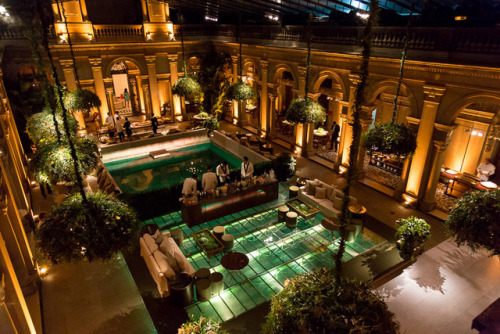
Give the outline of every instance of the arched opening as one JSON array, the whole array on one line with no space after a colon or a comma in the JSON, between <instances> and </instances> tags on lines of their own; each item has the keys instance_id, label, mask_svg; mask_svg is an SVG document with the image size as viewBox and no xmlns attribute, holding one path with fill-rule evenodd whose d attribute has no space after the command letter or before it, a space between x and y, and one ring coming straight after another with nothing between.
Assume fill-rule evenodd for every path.
<instances>
[{"instance_id":1,"label":"arched opening","mask_svg":"<svg viewBox=\"0 0 500 334\"><path fill-rule=\"evenodd\" d=\"M449 211L454 205L457 199L470 189L494 189L500 182L500 100L494 99L482 98L460 107L455 122L455 128L449 137L449 142L445 152L441 172L441 176L436 191L436 203L438 208L444 211ZM490 159L490 163L485 163L486 159Z\"/></svg>"},{"instance_id":2,"label":"arched opening","mask_svg":"<svg viewBox=\"0 0 500 334\"><path fill-rule=\"evenodd\" d=\"M252 86L254 90L255 94L254 98L250 100L246 101L245 108L246 119L246 123L250 126L258 130L260 125L260 93L261 89L260 80L260 74L258 68L253 61L247 61L243 67L243 73L242 80Z\"/></svg>"},{"instance_id":3,"label":"arched opening","mask_svg":"<svg viewBox=\"0 0 500 334\"><path fill-rule=\"evenodd\" d=\"M124 59L116 61L111 67L110 72L112 78L114 94L113 100L114 110L124 116L135 114L141 114L141 110L145 110L145 106L141 106L140 91L139 84L140 86L140 81L138 77L140 74L140 70L136 64L129 60L122 60Z\"/></svg>"},{"instance_id":4,"label":"arched opening","mask_svg":"<svg viewBox=\"0 0 500 334\"><path fill-rule=\"evenodd\" d=\"M271 110L274 110L272 117L273 117L273 125L272 132L274 137L293 145L295 144L295 125L290 123L285 120L286 111L290 105L296 94L295 85L295 81L292 72L287 68L283 67L283 68L278 69L275 75L275 82L277 85L276 92L277 94L275 104Z\"/></svg>"}]
</instances>

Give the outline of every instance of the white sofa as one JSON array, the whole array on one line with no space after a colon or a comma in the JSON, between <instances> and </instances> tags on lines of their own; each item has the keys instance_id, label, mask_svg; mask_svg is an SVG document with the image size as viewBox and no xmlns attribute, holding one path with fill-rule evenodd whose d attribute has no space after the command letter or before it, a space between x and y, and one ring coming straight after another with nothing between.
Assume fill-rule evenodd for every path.
<instances>
[{"instance_id":1,"label":"white sofa","mask_svg":"<svg viewBox=\"0 0 500 334\"><path fill-rule=\"evenodd\" d=\"M332 185L329 185L319 180L315 179L316 180L307 180L306 186L300 187L300 190L298 194L298 199L319 209L326 217L332 217L337 218L341 211L343 192L339 189ZM325 189L325 197L323 198L316 193L316 187ZM357 199L350 195L351 200L350 204L354 205L358 204ZM311 191L310 187L315 187Z\"/></svg>"},{"instance_id":2,"label":"white sofa","mask_svg":"<svg viewBox=\"0 0 500 334\"><path fill-rule=\"evenodd\" d=\"M168 231L164 232L157 231L154 235L144 234L140 239L140 253L144 260L149 270L152 277L156 283L159 291L162 297L166 297L170 295L168 280L180 272L188 274L193 277L196 271L183 254Z\"/></svg>"}]
</instances>

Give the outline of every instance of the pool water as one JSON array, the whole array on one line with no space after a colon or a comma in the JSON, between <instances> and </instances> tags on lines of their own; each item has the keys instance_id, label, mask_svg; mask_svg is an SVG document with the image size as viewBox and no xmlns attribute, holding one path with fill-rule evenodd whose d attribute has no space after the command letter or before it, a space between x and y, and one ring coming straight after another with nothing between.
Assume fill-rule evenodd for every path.
<instances>
[{"instance_id":1,"label":"pool water","mask_svg":"<svg viewBox=\"0 0 500 334\"><path fill-rule=\"evenodd\" d=\"M155 190L181 183L194 173L198 174L200 180L203 173L205 173L207 166L212 166L215 172L216 167L224 160L228 161L230 168L239 168L241 164L240 160L230 154L214 144L210 143L206 143L170 151L170 156L153 160L150 156L145 157L133 158L110 162L105 164L107 168L122 191L126 193L135 193Z\"/></svg>"}]
</instances>

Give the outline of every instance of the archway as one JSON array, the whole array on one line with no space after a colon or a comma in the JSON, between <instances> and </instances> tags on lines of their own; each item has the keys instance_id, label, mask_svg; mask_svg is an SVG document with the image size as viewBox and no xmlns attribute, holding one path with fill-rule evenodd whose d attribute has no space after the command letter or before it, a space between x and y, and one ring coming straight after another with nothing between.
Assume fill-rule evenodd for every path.
<instances>
[{"instance_id":1,"label":"archway","mask_svg":"<svg viewBox=\"0 0 500 334\"><path fill-rule=\"evenodd\" d=\"M144 100L141 98L140 81L139 77L141 72L136 63L127 59L118 59L113 62L110 68L110 75L112 79L114 95L113 98L113 104L115 112L119 112L121 116L126 116L134 114L141 114L141 111L146 110L145 106L140 102Z\"/></svg>"},{"instance_id":2,"label":"archway","mask_svg":"<svg viewBox=\"0 0 500 334\"><path fill-rule=\"evenodd\" d=\"M242 81L243 81L249 84L253 87L255 94L254 99L246 101L245 108L246 124L258 130L260 126L260 93L261 89L260 74L260 70L255 61L251 59L244 59L243 72Z\"/></svg>"},{"instance_id":3,"label":"archway","mask_svg":"<svg viewBox=\"0 0 500 334\"><path fill-rule=\"evenodd\" d=\"M295 145L295 125L288 123L285 119L286 111L297 94L297 85L292 68L285 64L277 66L273 81L276 86L276 100L274 101L275 105L271 106L272 116L273 120L272 125L271 132L273 136L286 142L292 145Z\"/></svg>"}]
</instances>

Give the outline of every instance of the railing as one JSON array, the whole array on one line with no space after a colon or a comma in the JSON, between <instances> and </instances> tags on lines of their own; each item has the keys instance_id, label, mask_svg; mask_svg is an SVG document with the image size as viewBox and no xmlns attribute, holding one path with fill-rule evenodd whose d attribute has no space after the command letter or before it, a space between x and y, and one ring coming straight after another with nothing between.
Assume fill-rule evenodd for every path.
<instances>
[{"instance_id":1,"label":"railing","mask_svg":"<svg viewBox=\"0 0 500 334\"><path fill-rule=\"evenodd\" d=\"M112 38L121 37L144 37L143 30L143 25L94 25L94 31L96 39L114 37Z\"/></svg>"}]
</instances>

